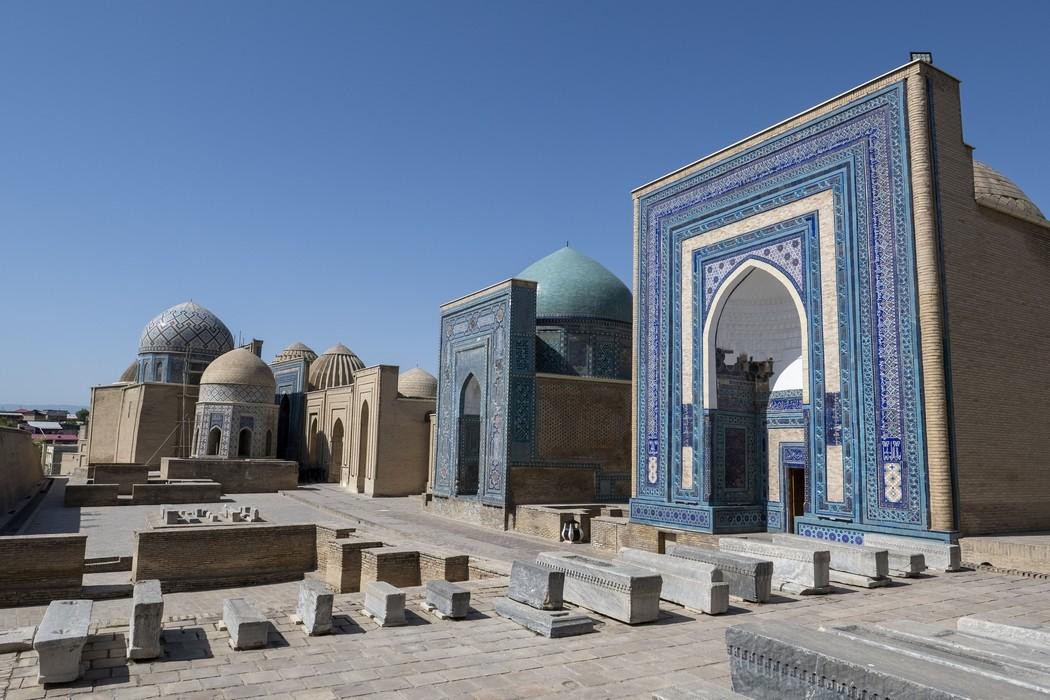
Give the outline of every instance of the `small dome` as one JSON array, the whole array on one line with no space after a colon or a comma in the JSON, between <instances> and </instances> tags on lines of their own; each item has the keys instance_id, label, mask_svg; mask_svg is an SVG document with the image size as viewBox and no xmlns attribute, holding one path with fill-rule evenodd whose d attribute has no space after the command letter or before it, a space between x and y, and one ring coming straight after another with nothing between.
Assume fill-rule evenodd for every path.
<instances>
[{"instance_id":1,"label":"small dome","mask_svg":"<svg viewBox=\"0 0 1050 700\"><path fill-rule=\"evenodd\" d=\"M139 367L139 363L136 359L123 372L117 382L118 383L137 383Z\"/></svg>"},{"instance_id":2,"label":"small dome","mask_svg":"<svg viewBox=\"0 0 1050 700\"><path fill-rule=\"evenodd\" d=\"M201 355L216 357L233 349L234 345L232 334L221 320L210 311L192 301L179 304L168 309L151 320L144 329L140 338L139 353L190 352Z\"/></svg>"},{"instance_id":3,"label":"small dome","mask_svg":"<svg viewBox=\"0 0 1050 700\"><path fill-rule=\"evenodd\" d=\"M632 293L621 280L598 262L566 246L534 263L521 272L517 277L538 282L536 318L566 317L603 319L632 323Z\"/></svg>"},{"instance_id":4,"label":"small dome","mask_svg":"<svg viewBox=\"0 0 1050 700\"><path fill-rule=\"evenodd\" d=\"M975 198L978 203L1021 218L1045 224L1047 220L1039 209L1016 184L997 171L985 164L978 161L973 161Z\"/></svg>"},{"instance_id":5,"label":"small dome","mask_svg":"<svg viewBox=\"0 0 1050 700\"><path fill-rule=\"evenodd\" d=\"M293 360L304 359L311 362L317 359L317 354L310 348L301 342L296 342L283 350L274 358L273 363L283 362Z\"/></svg>"},{"instance_id":6,"label":"small dome","mask_svg":"<svg viewBox=\"0 0 1050 700\"><path fill-rule=\"evenodd\" d=\"M413 368L401 374L398 379L398 391L402 396L410 398L421 398L434 399L437 395L437 379L430 373L420 368Z\"/></svg>"},{"instance_id":7,"label":"small dome","mask_svg":"<svg viewBox=\"0 0 1050 700\"><path fill-rule=\"evenodd\" d=\"M360 358L345 346L340 343L321 354L310 366L309 381L312 390L319 390L344 386L348 386L353 383L353 373L365 367Z\"/></svg>"},{"instance_id":8,"label":"small dome","mask_svg":"<svg viewBox=\"0 0 1050 700\"><path fill-rule=\"evenodd\" d=\"M203 373L200 381L201 385L224 385L251 386L265 388L272 394L276 389L276 382L272 371L269 366L251 351L244 348L238 348L224 354L212 362Z\"/></svg>"}]
</instances>

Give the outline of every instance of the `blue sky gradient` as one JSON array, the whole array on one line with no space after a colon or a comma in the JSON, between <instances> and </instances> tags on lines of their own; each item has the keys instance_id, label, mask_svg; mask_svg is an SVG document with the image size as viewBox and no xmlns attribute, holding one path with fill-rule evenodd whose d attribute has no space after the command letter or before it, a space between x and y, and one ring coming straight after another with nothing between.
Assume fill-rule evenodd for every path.
<instances>
[{"instance_id":1,"label":"blue sky gradient","mask_svg":"<svg viewBox=\"0 0 1050 700\"><path fill-rule=\"evenodd\" d=\"M932 50L936 64L962 80L966 137L980 158L1014 179L1045 210L1050 210L1045 118L1050 111L1050 3L1030 0L995 2L624 3L602 2L6 2L0 5L0 268L6 293L0 347L0 403L87 403L89 385L113 381L135 356L140 329L157 312L190 298L218 313L235 334L265 339L265 359L297 339L319 351L342 341L368 362L436 369L438 304L510 276L568 241L630 283L631 189L904 63L911 50Z\"/></svg>"}]
</instances>

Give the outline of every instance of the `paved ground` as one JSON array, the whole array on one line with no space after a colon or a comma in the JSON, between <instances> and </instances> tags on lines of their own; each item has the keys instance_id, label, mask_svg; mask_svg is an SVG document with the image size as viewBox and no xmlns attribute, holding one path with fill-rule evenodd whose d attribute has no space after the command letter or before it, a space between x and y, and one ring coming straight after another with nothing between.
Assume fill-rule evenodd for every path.
<instances>
[{"instance_id":1,"label":"paved ground","mask_svg":"<svg viewBox=\"0 0 1050 700\"><path fill-rule=\"evenodd\" d=\"M336 595L337 634L309 639L286 618L294 606L296 583L165 596L165 615L183 618L165 624L164 658L148 663L127 663L123 650L129 600L96 602L96 632L85 651L86 676L75 684L44 688L35 684L35 653L0 654L0 693L10 699L60 696L230 698L264 696L329 698L368 695L396 698L516 698L570 694L574 697L649 697L652 690L702 679L729 684L723 632L728 625L760 619L792 620L809 625L904 619L950 623L963 614L995 611L1033 621L1050 622L1050 580L973 571L924 577L878 590L840 589L832 595L801 598L782 596L763 606L734 601L728 616L702 616L665 603L660 621L632 627L603 618L596 633L563 640L545 640L492 613L492 602L504 593L504 577L471 582L474 612L470 619L457 622L436 620L420 610L421 589L409 589L410 625L380 630L360 613L361 594ZM392 499L369 501L325 487L295 494L312 498L328 518L340 513L385 538L433 542L493 558L528 556L554 544L512 534L495 533L420 513L418 500ZM224 597L245 594L269 612L278 633L266 650L232 652L215 624ZM0 627L39 620L43 607L0 610ZM310 507L289 497L274 495L274 509L283 498L299 507Z\"/></svg>"}]
</instances>

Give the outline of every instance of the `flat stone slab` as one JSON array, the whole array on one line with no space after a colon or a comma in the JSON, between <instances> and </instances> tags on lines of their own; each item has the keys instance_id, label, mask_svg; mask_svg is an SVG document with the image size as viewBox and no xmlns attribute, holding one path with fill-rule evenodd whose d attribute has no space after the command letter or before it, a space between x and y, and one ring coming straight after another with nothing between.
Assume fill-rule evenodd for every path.
<instances>
[{"instance_id":1,"label":"flat stone slab","mask_svg":"<svg viewBox=\"0 0 1050 700\"><path fill-rule=\"evenodd\" d=\"M553 570L563 572L565 576L564 595L566 600L580 606L628 624L639 624L657 619L659 615L659 602L662 583L660 576L647 569L620 562L611 562L566 552L545 552L538 555L537 563Z\"/></svg>"},{"instance_id":2,"label":"flat stone slab","mask_svg":"<svg viewBox=\"0 0 1050 700\"><path fill-rule=\"evenodd\" d=\"M442 580L427 581L425 603L428 609L441 617L453 619L461 619L467 616L470 610L470 591L453 583Z\"/></svg>"},{"instance_id":3,"label":"flat stone slab","mask_svg":"<svg viewBox=\"0 0 1050 700\"><path fill-rule=\"evenodd\" d=\"M47 683L63 683L73 681L80 677L80 659L87 637L90 624L93 604L91 600L57 600L50 603L38 628L34 641L34 648L39 654L38 682L42 684Z\"/></svg>"},{"instance_id":4,"label":"flat stone slab","mask_svg":"<svg viewBox=\"0 0 1050 700\"><path fill-rule=\"evenodd\" d=\"M332 631L332 618L334 599L333 593L321 582L315 579L304 579L301 583L298 591L297 614L299 621L308 635L313 636L327 634Z\"/></svg>"},{"instance_id":5,"label":"flat stone slab","mask_svg":"<svg viewBox=\"0 0 1050 700\"><path fill-rule=\"evenodd\" d=\"M364 612L382 627L395 626L405 624L405 593L399 589L384 581L374 581L366 584L364 591Z\"/></svg>"},{"instance_id":6,"label":"flat stone slab","mask_svg":"<svg viewBox=\"0 0 1050 700\"><path fill-rule=\"evenodd\" d=\"M818 550L802 549L762 541L731 537L722 537L719 541L719 548L723 551L773 562L773 578L782 590L798 594L818 594L830 591L830 579L829 575L830 553L827 549Z\"/></svg>"},{"instance_id":7,"label":"flat stone slab","mask_svg":"<svg viewBox=\"0 0 1050 700\"><path fill-rule=\"evenodd\" d=\"M713 615L726 613L728 609L729 591L729 584L723 581L723 572L713 565L631 548L620 548L619 559L628 563L648 569L660 575L662 580L660 599L678 604L690 609Z\"/></svg>"},{"instance_id":8,"label":"flat stone slab","mask_svg":"<svg viewBox=\"0 0 1050 700\"><path fill-rule=\"evenodd\" d=\"M830 554L829 569L874 579L884 579L889 575L888 554L887 549L863 545L832 542L797 535L776 533L772 535L772 543L794 547L815 550L827 550Z\"/></svg>"},{"instance_id":9,"label":"flat stone slab","mask_svg":"<svg viewBox=\"0 0 1050 700\"><path fill-rule=\"evenodd\" d=\"M593 631L594 620L585 615L566 610L541 610L505 597L497 600L494 605L494 612L548 638L555 638L573 636Z\"/></svg>"},{"instance_id":10,"label":"flat stone slab","mask_svg":"<svg viewBox=\"0 0 1050 700\"><path fill-rule=\"evenodd\" d=\"M678 686L654 692L652 696L653 700L746 700L747 696L741 695L727 688L715 684L709 681L697 680L683 686Z\"/></svg>"},{"instance_id":11,"label":"flat stone slab","mask_svg":"<svg viewBox=\"0 0 1050 700\"><path fill-rule=\"evenodd\" d=\"M888 549L888 558L889 572L891 576L910 578L918 576L927 569L924 555L920 553L911 553Z\"/></svg>"},{"instance_id":12,"label":"flat stone slab","mask_svg":"<svg viewBox=\"0 0 1050 700\"><path fill-rule=\"evenodd\" d=\"M7 630L0 631L0 653L9 653L27 651L33 648L33 641L36 630L36 626L29 626Z\"/></svg>"},{"instance_id":13,"label":"flat stone slab","mask_svg":"<svg viewBox=\"0 0 1050 700\"><path fill-rule=\"evenodd\" d=\"M259 612L252 602L244 598L230 598L223 601L223 621L230 635L229 644L234 650L240 650L264 648L268 643L270 627L270 622L264 615Z\"/></svg>"},{"instance_id":14,"label":"flat stone slab","mask_svg":"<svg viewBox=\"0 0 1050 700\"><path fill-rule=\"evenodd\" d=\"M506 594L508 598L535 608L545 610L557 610L562 608L565 576L563 572L553 570L537 564L516 559L512 564L510 580Z\"/></svg>"},{"instance_id":15,"label":"flat stone slab","mask_svg":"<svg viewBox=\"0 0 1050 700\"><path fill-rule=\"evenodd\" d=\"M923 555L927 566L934 569L951 572L961 570L961 551L959 545L933 540L876 533L864 533L864 541L866 545L878 547L905 553L917 553Z\"/></svg>"},{"instance_id":16,"label":"flat stone slab","mask_svg":"<svg viewBox=\"0 0 1050 700\"><path fill-rule=\"evenodd\" d=\"M127 641L127 655L129 659L140 660L156 658L161 655L161 634L163 615L163 599L160 580L147 580L135 583L133 591L132 613L129 623L129 629Z\"/></svg>"},{"instance_id":17,"label":"flat stone slab","mask_svg":"<svg viewBox=\"0 0 1050 700\"><path fill-rule=\"evenodd\" d=\"M1022 619L1011 618L1004 615L990 613L972 615L959 618L956 623L958 631L967 634L1016 644L1037 647L1050 652L1050 626Z\"/></svg>"},{"instance_id":18,"label":"flat stone slab","mask_svg":"<svg viewBox=\"0 0 1050 700\"><path fill-rule=\"evenodd\" d=\"M766 561L709 548L675 544L668 549L669 556L713 565L721 571L724 579L729 585L729 595L752 602L762 603L767 602L771 594L771 585L773 566L772 561Z\"/></svg>"},{"instance_id":19,"label":"flat stone slab","mask_svg":"<svg viewBox=\"0 0 1050 700\"><path fill-rule=\"evenodd\" d=\"M934 700L991 698L1013 700L1045 697L1040 691L987 676L969 666L974 660L960 655L956 657L957 665L947 665L919 648L896 649L896 642L877 644L848 638L837 631L828 632L786 623L766 621L741 624L727 629L726 638L734 691L753 698L832 698L845 696L837 689L847 689L850 697L920 698Z\"/></svg>"}]
</instances>

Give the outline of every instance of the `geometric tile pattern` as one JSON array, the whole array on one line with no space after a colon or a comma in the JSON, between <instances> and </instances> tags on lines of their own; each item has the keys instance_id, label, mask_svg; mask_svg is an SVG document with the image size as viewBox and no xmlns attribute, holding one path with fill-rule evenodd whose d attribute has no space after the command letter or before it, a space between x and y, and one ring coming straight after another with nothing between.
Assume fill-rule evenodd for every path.
<instances>
[{"instance_id":1,"label":"geometric tile pattern","mask_svg":"<svg viewBox=\"0 0 1050 700\"><path fill-rule=\"evenodd\" d=\"M180 352L191 351L196 354L212 357L216 357L233 349L234 345L232 334L221 320L210 311L193 302L185 302L171 307L154 318L145 326L140 338L139 353L164 352Z\"/></svg>"}]
</instances>

